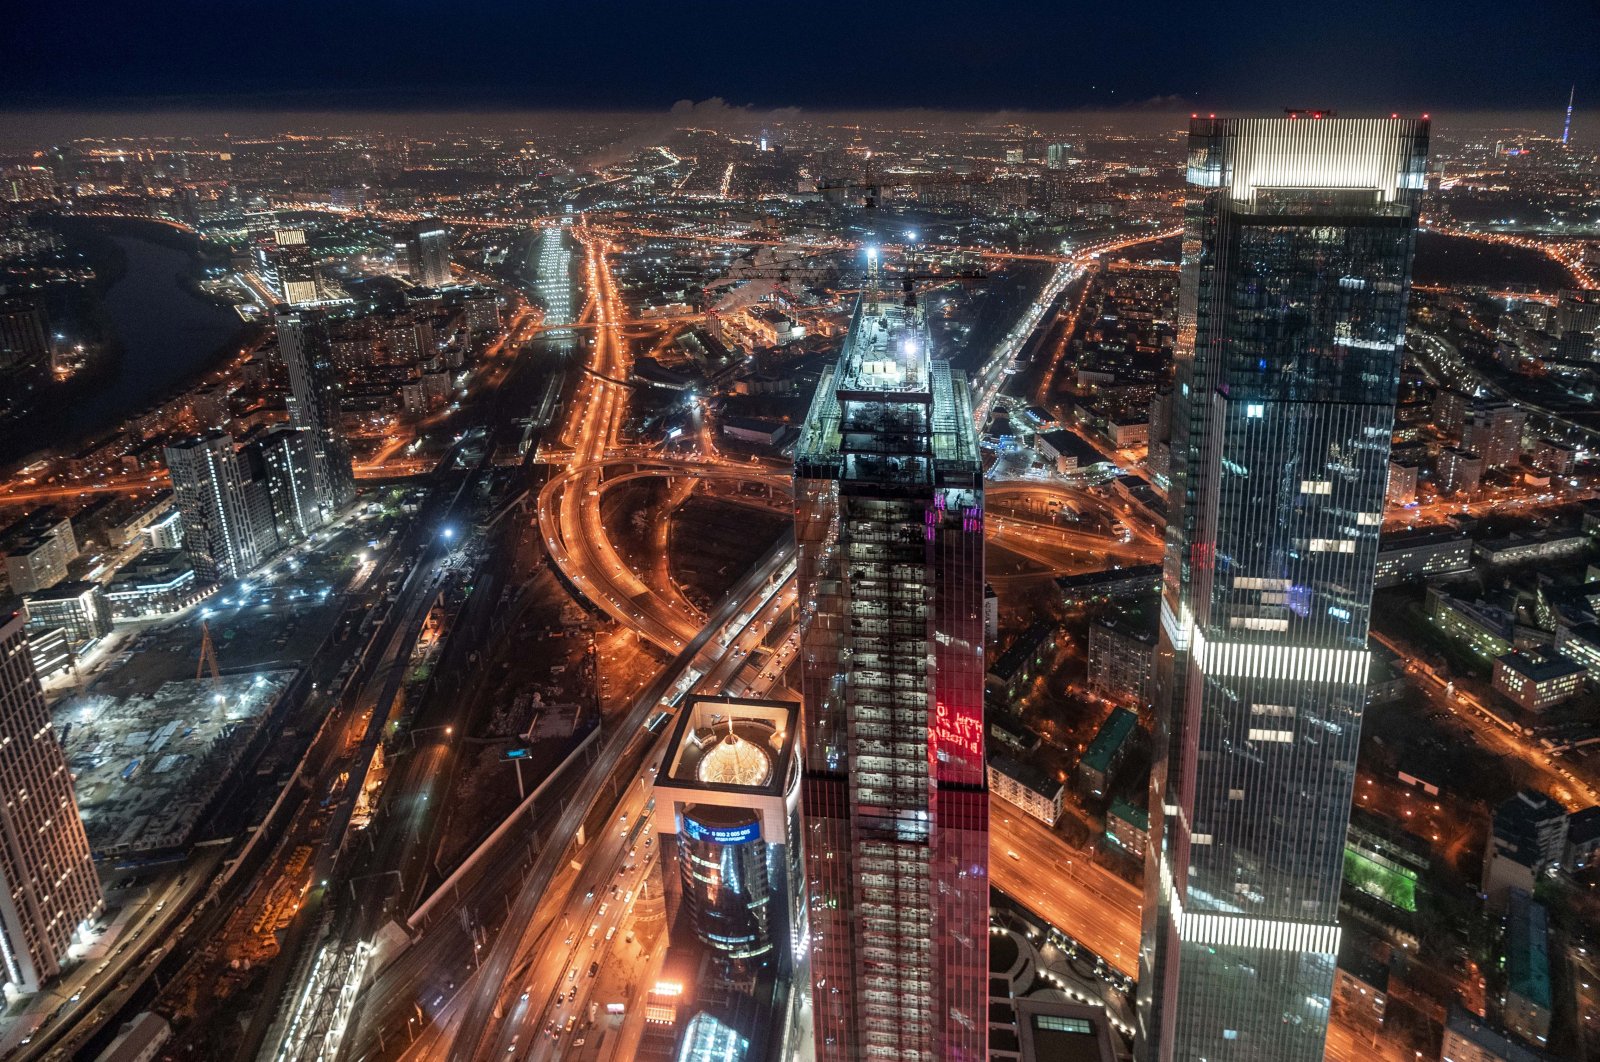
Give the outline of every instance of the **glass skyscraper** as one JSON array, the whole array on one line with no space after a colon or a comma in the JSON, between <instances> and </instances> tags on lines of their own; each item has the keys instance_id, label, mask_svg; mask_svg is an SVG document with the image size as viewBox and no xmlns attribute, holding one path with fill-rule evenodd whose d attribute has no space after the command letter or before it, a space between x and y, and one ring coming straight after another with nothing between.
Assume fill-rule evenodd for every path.
<instances>
[{"instance_id":1,"label":"glass skyscraper","mask_svg":"<svg viewBox=\"0 0 1600 1062\"><path fill-rule=\"evenodd\" d=\"M288 373L291 392L289 407L291 424L309 433L311 445L311 481L319 525L330 520L354 498L354 482L350 452L342 424L342 384L332 356L332 345L326 317L319 311L289 311L281 308L275 318L280 356Z\"/></svg>"},{"instance_id":2,"label":"glass skyscraper","mask_svg":"<svg viewBox=\"0 0 1600 1062\"><path fill-rule=\"evenodd\" d=\"M797 445L795 483L802 641L803 749L802 803L816 1052L819 1058L977 1062L987 1056L988 803L983 747L983 484L972 405L966 382L930 354L928 329L919 307L871 295L858 306L839 364L824 373Z\"/></svg>"},{"instance_id":3,"label":"glass skyscraper","mask_svg":"<svg viewBox=\"0 0 1600 1062\"><path fill-rule=\"evenodd\" d=\"M1139 1057L1146 1061L1309 1062L1323 1057L1339 934L1337 916L1343 853L1369 667L1367 636L1427 139L1426 120L1340 119L1305 113L1270 119L1199 119L1191 123L1160 648L1158 655L1158 718L1139 988Z\"/></svg>"}]
</instances>

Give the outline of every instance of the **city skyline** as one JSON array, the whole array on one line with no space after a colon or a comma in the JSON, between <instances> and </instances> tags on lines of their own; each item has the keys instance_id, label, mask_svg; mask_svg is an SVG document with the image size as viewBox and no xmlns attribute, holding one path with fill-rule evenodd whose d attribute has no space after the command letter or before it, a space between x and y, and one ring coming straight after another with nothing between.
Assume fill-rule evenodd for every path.
<instances>
[{"instance_id":1,"label":"city skyline","mask_svg":"<svg viewBox=\"0 0 1600 1062\"><path fill-rule=\"evenodd\" d=\"M8 815L81 840L85 910L55 918L41 964L4 963L0 1056L388 1062L890 1062L1190 1062L1505 1062L1600 1053L1600 196L1600 160L1583 77L1538 64L1478 70L1486 101L1523 105L1505 80L1540 81L1536 110L1471 115L1387 89L1438 79L1475 20L1396 12L1384 41L1354 56L1368 19L1171 12L1128 77L1202 76L1218 99L1247 52L1309 86L1342 61L1339 97L1048 112L997 109L1068 24L1085 59L1039 90L1065 93L1117 62L1102 13L976 18L954 63L922 45L959 23L937 4L898 35L850 33L807 70L847 65L862 36L908 55L909 78L869 113L758 105L806 39L706 23L688 50L651 15L611 17L578 86L634 59L624 90L676 96L710 55L759 67L677 105L632 95L632 111L476 111L472 94L451 94L452 114L195 109L381 71L436 93L446 77L557 79L595 12L575 9L562 35L518 39L493 19L439 12L350 27L341 7L265 64L252 37L218 52L198 25L174 74L219 90L187 111L23 113L0 134L0 578L12 740L0 747ZM491 59L532 40L554 60L500 72ZM819 80L828 93L886 77L887 61ZM45 863L24 843L1 869L9 887ZM129 30L124 72L166 55ZM406 23L425 53L383 50ZM318 59L343 40L351 61L329 73Z\"/></svg>"}]
</instances>

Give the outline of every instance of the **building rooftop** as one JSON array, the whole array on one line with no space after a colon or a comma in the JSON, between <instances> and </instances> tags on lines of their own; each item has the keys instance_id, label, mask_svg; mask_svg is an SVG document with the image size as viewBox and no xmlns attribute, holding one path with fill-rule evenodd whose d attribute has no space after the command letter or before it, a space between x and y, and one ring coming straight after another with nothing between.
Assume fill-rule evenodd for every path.
<instances>
[{"instance_id":1,"label":"building rooftop","mask_svg":"<svg viewBox=\"0 0 1600 1062\"><path fill-rule=\"evenodd\" d=\"M1046 771L1031 764L1024 763L1002 753L993 753L988 756L988 765L995 770L1048 800L1054 800L1059 796L1063 788L1062 784Z\"/></svg>"},{"instance_id":2,"label":"building rooftop","mask_svg":"<svg viewBox=\"0 0 1600 1062\"><path fill-rule=\"evenodd\" d=\"M1082 757L1081 764L1101 772L1108 770L1112 759L1137 728L1137 716L1125 708L1115 708L1100 729Z\"/></svg>"},{"instance_id":3,"label":"building rooftop","mask_svg":"<svg viewBox=\"0 0 1600 1062\"><path fill-rule=\"evenodd\" d=\"M1108 810L1108 816L1126 822L1139 829L1147 832L1149 828L1149 813L1148 808L1136 806L1120 798L1113 801Z\"/></svg>"},{"instance_id":4,"label":"building rooftop","mask_svg":"<svg viewBox=\"0 0 1600 1062\"><path fill-rule=\"evenodd\" d=\"M1497 658L1496 662L1536 682L1542 682L1586 673L1586 668L1572 660L1558 654L1547 655L1533 652L1516 651Z\"/></svg>"},{"instance_id":5,"label":"building rooftop","mask_svg":"<svg viewBox=\"0 0 1600 1062\"><path fill-rule=\"evenodd\" d=\"M1548 915L1545 907L1520 889L1513 889L1510 894L1506 939L1506 963L1508 988L1529 1002L1547 1010L1552 1006L1552 998L1548 951Z\"/></svg>"},{"instance_id":6,"label":"building rooftop","mask_svg":"<svg viewBox=\"0 0 1600 1062\"><path fill-rule=\"evenodd\" d=\"M1022 670L1054 635L1057 626L1049 620L1039 620L1030 625L996 660L988 672L1007 682Z\"/></svg>"}]
</instances>

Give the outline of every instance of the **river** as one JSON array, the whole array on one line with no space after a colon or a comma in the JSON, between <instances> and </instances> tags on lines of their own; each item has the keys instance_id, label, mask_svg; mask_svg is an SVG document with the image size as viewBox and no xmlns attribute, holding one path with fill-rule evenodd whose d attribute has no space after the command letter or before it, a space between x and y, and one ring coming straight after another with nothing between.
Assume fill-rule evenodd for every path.
<instances>
[{"instance_id":1,"label":"river","mask_svg":"<svg viewBox=\"0 0 1600 1062\"><path fill-rule=\"evenodd\" d=\"M120 349L114 365L105 372L71 384L63 401L46 401L0 432L0 461L8 462L47 446L67 452L82 441L113 429L129 417L174 394L186 381L222 361L245 327L234 310L200 296L185 278L196 270L200 260L193 252L134 236L118 234L109 237L125 258L125 271L101 299L101 310Z\"/></svg>"}]
</instances>

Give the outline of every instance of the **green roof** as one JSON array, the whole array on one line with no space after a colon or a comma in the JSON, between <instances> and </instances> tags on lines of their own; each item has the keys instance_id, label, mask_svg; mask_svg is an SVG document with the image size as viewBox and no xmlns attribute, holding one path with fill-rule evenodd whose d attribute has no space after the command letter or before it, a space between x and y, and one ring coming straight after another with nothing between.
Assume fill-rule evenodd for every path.
<instances>
[{"instance_id":1,"label":"green roof","mask_svg":"<svg viewBox=\"0 0 1600 1062\"><path fill-rule=\"evenodd\" d=\"M1108 811L1108 817L1117 819L1126 822L1142 831L1148 832L1149 826L1149 813L1147 808L1135 806L1122 799L1116 799L1111 804Z\"/></svg>"},{"instance_id":2,"label":"green roof","mask_svg":"<svg viewBox=\"0 0 1600 1062\"><path fill-rule=\"evenodd\" d=\"M1527 1001L1548 1011L1551 1007L1552 999L1548 954L1548 926L1546 908L1519 889L1511 893L1506 940L1506 966L1509 989Z\"/></svg>"},{"instance_id":3,"label":"green roof","mask_svg":"<svg viewBox=\"0 0 1600 1062\"><path fill-rule=\"evenodd\" d=\"M1125 708L1116 708L1101 727L1082 758L1081 764L1102 773L1109 770L1111 761L1135 730L1137 725L1137 716Z\"/></svg>"}]
</instances>

